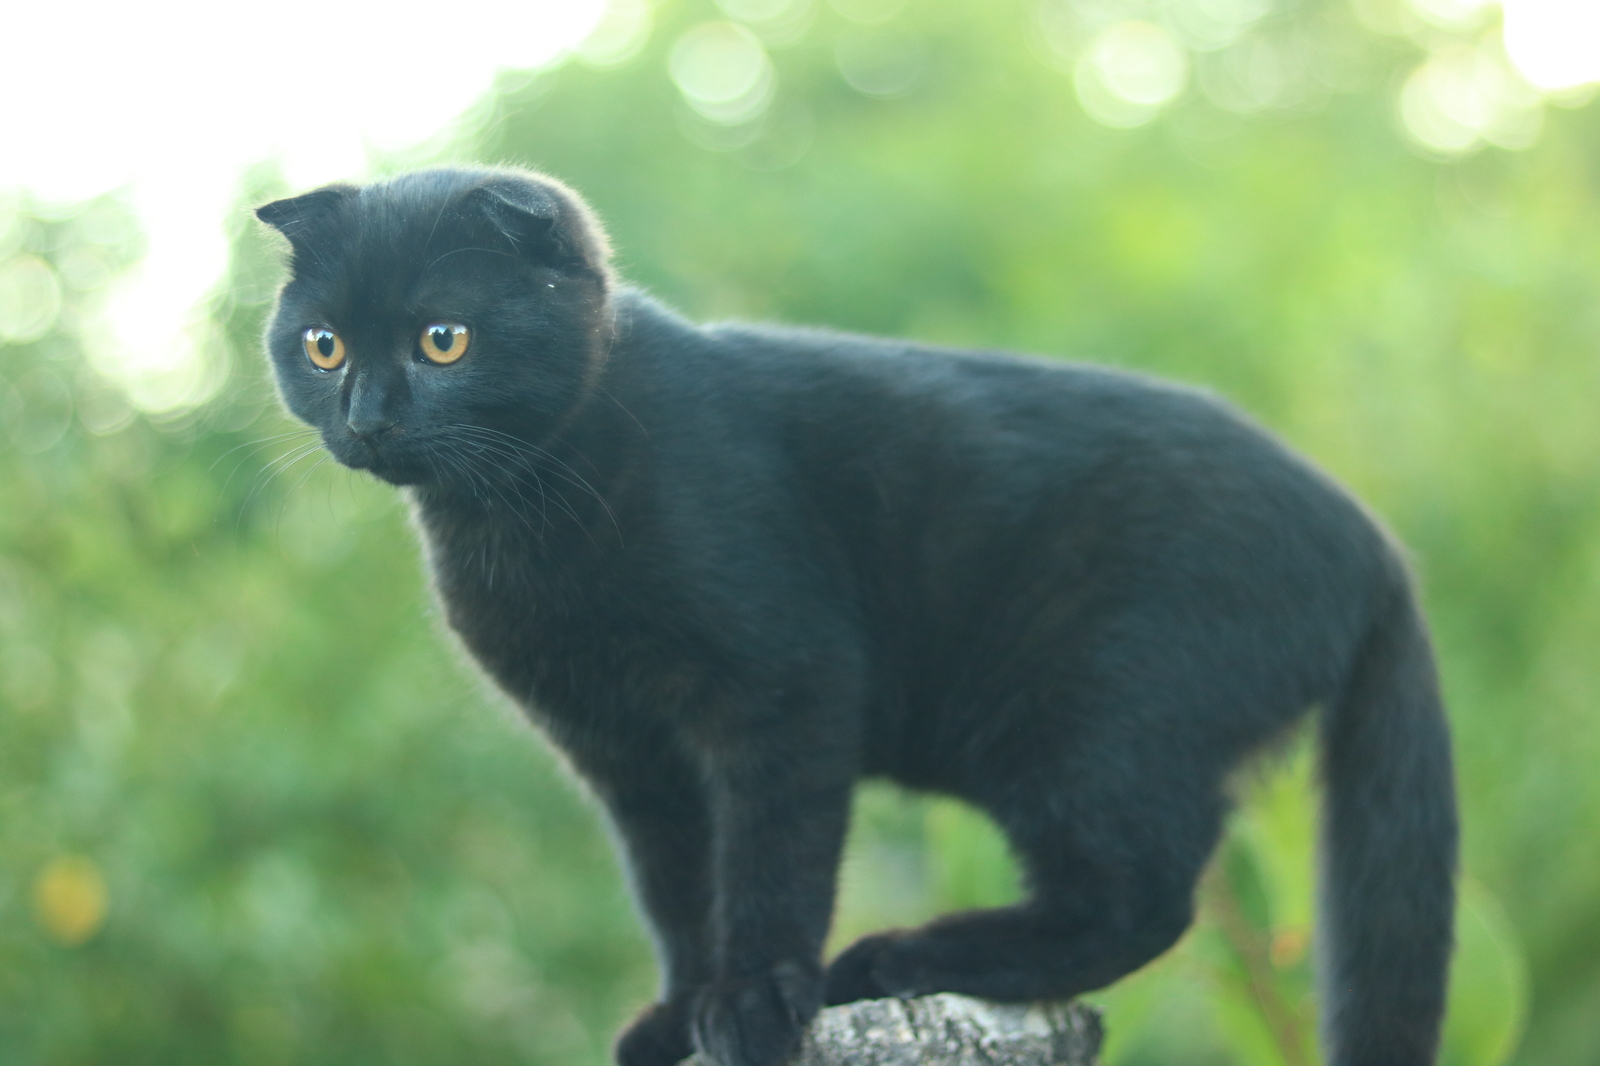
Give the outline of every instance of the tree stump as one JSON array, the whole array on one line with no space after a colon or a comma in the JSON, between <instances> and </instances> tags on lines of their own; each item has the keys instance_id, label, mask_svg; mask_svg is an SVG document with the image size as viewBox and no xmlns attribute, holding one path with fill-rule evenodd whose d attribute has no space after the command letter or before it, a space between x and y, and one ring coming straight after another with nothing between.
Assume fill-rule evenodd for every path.
<instances>
[{"instance_id":1,"label":"tree stump","mask_svg":"<svg viewBox=\"0 0 1600 1066\"><path fill-rule=\"evenodd\" d=\"M994 1004L951 994L940 994L907 1000L889 999L859 1002L823 1010L808 1032L793 1066L1097 1066L1097 1055L1103 1035L1099 1012L1078 1003L1020 1005ZM698 1055L685 1061L684 1066L708 1066Z\"/></svg>"}]
</instances>

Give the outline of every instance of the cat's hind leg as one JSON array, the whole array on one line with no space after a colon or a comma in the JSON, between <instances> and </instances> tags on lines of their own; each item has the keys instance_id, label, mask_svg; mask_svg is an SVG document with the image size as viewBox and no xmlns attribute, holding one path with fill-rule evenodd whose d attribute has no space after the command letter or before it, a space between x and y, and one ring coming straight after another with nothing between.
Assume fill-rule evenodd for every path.
<instances>
[{"instance_id":1,"label":"cat's hind leg","mask_svg":"<svg viewBox=\"0 0 1600 1066\"><path fill-rule=\"evenodd\" d=\"M829 1005L867 998L953 992L1002 1002L1067 998L1108 984L1158 956L1179 938L1192 920L1194 885L1218 837L1225 806L1219 773L1169 738L1143 745L1137 731L1110 729L1050 765L1024 758L1025 769L999 778L984 804L1006 832L1027 873L1028 898L1014 906L949 914L922 927L865 937L836 958L828 969L825 997Z\"/></svg>"}]
</instances>

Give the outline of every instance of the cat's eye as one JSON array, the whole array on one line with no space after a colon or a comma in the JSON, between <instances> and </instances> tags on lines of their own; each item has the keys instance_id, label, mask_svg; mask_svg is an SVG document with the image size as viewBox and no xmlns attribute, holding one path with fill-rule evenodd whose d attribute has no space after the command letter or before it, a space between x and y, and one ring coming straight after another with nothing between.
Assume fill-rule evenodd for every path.
<instances>
[{"instance_id":1,"label":"cat's eye","mask_svg":"<svg viewBox=\"0 0 1600 1066\"><path fill-rule=\"evenodd\" d=\"M303 334L303 347L310 361L317 367L323 370L333 370L342 365L345 359L345 346L336 333L324 328L312 327L305 330Z\"/></svg>"},{"instance_id":2,"label":"cat's eye","mask_svg":"<svg viewBox=\"0 0 1600 1066\"><path fill-rule=\"evenodd\" d=\"M468 328L462 324L450 322L436 322L425 327L421 333L420 344L423 355L431 362L442 365L454 363L464 356L469 345L470 335Z\"/></svg>"}]
</instances>

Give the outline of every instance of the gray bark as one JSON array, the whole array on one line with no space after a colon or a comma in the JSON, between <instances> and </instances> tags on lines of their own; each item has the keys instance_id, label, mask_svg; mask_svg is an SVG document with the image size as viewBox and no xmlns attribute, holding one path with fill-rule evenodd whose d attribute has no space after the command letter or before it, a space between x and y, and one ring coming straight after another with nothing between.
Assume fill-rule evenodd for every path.
<instances>
[{"instance_id":1,"label":"gray bark","mask_svg":"<svg viewBox=\"0 0 1600 1066\"><path fill-rule=\"evenodd\" d=\"M992 1004L949 993L907 1000L889 999L859 1002L823 1010L814 1023L793 1066L1095 1066L1103 1033L1098 1011L1078 1003L1021 1005ZM694 1056L681 1066L707 1066L702 1059Z\"/></svg>"}]
</instances>

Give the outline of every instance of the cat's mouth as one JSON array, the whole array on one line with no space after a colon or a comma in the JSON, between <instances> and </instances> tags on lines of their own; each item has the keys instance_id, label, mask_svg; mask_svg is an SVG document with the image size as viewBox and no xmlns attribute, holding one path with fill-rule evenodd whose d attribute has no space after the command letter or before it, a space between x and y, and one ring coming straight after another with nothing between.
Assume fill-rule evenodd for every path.
<instances>
[{"instance_id":1,"label":"cat's mouth","mask_svg":"<svg viewBox=\"0 0 1600 1066\"><path fill-rule=\"evenodd\" d=\"M342 439L325 441L329 451L337 461L349 468L368 472L381 479L397 486L420 484L435 479L435 473L428 463L409 448L398 446L396 442L375 443L350 434Z\"/></svg>"}]
</instances>

